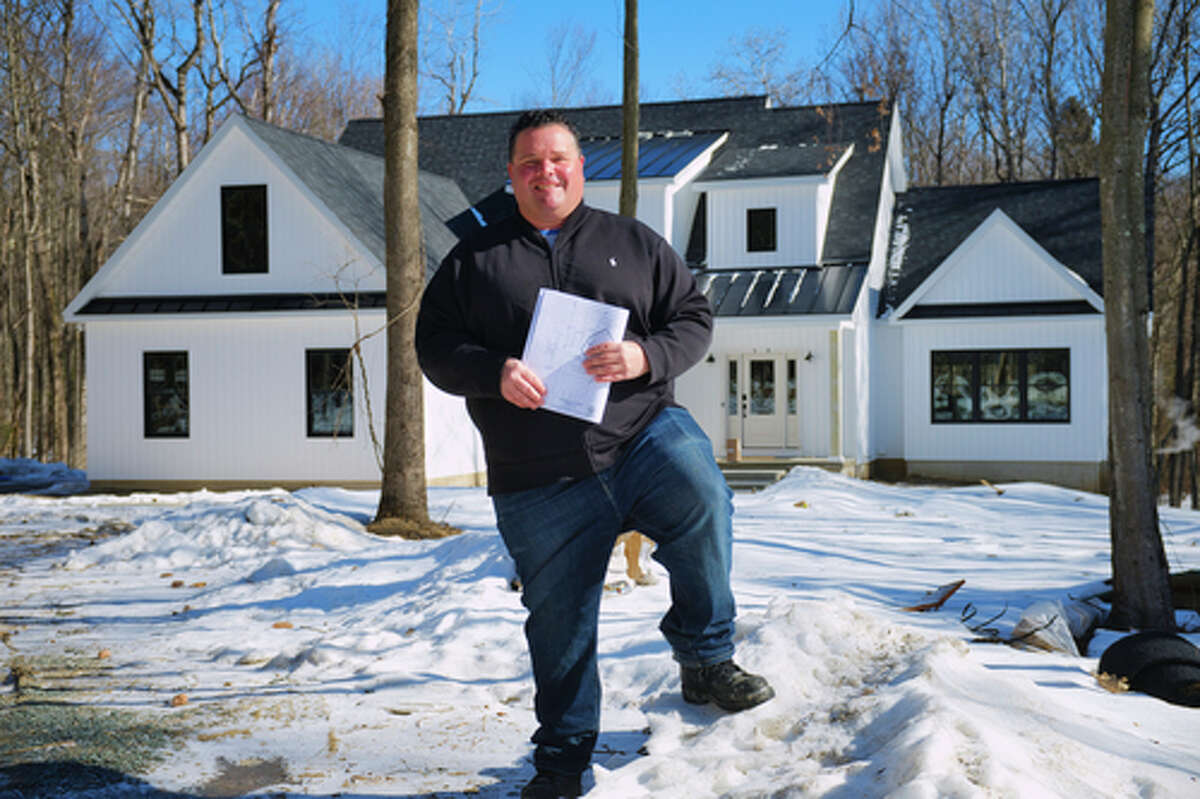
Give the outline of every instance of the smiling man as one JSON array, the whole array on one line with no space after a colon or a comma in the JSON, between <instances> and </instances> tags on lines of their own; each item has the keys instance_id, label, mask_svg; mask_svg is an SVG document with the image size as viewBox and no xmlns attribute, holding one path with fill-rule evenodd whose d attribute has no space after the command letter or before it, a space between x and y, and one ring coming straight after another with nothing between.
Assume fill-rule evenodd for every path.
<instances>
[{"instance_id":1,"label":"smiling man","mask_svg":"<svg viewBox=\"0 0 1200 799\"><path fill-rule=\"evenodd\" d=\"M634 528L656 541L655 558L669 571L672 603L659 626L680 666L683 699L736 711L752 708L775 695L765 679L745 672L732 662L735 607L730 582L732 496L713 458L711 442L673 396L673 379L702 358L711 338L712 310L681 259L666 241L640 222L593 209L583 203L584 162L572 124L558 112L536 111L523 114L510 131L508 172L519 212L460 243L445 259L426 290L418 317L416 346L423 371L436 386L463 397L484 441L488 480L499 531L517 567L528 617L525 627L536 687L535 777L520 794L527 799L577 796L599 732L601 690L597 660L597 623L605 573L616 537ZM520 359L538 291L544 286L629 309L625 340L600 343L579 354L588 375L612 385L603 418L597 425L542 409L546 392L542 379Z\"/></svg>"}]
</instances>

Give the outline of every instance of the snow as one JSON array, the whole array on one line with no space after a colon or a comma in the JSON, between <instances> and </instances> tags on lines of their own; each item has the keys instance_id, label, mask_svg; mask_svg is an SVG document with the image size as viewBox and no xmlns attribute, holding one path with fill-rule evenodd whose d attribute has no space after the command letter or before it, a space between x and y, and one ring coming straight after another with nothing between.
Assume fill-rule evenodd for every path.
<instances>
[{"instance_id":1,"label":"snow","mask_svg":"<svg viewBox=\"0 0 1200 799\"><path fill-rule=\"evenodd\" d=\"M1107 498L1041 484L953 487L879 484L800 467L769 490L735 496L734 586L740 609L736 635L740 664L771 679L777 698L741 715L683 703L676 668L656 626L669 601L665 571L651 563L657 584L611 591L602 605L603 732L586 786L590 797L1162 797L1200 796L1200 712L1135 693L1109 694L1093 678L1100 652L1121 634L1102 630L1084 657L975 642L963 615L1008 634L1024 609L1038 602L1068 600L1109 575ZM99 704L163 715L190 713L189 729L166 761L137 778L144 787L198 793L232 763L280 764L254 792L275 796L514 796L533 772L529 761L533 690L523 641L523 612L483 489L434 488L429 491L431 516L462 528L462 535L426 543L384 539L365 532L379 495L338 489L130 495L0 496L0 543L14 531L109 530L91 545L0 565L0 620L11 655L111 653ZM1173 571L1198 567L1200 513L1162 508L1165 542ZM906 613L928 591L962 578L966 583L936 612ZM625 579L619 553L610 564L613 582ZM1200 632L1196 614L1180 612L1181 624Z\"/></svg>"}]
</instances>

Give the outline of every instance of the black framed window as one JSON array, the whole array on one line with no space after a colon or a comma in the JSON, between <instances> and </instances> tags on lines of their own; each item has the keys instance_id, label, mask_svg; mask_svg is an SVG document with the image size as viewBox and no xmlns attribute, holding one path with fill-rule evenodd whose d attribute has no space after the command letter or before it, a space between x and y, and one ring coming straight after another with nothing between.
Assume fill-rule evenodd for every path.
<instances>
[{"instance_id":1,"label":"black framed window","mask_svg":"<svg viewBox=\"0 0 1200 799\"><path fill-rule=\"evenodd\" d=\"M354 420L351 359L349 349L315 349L306 351L307 436L312 437L354 436Z\"/></svg>"},{"instance_id":2,"label":"black framed window","mask_svg":"<svg viewBox=\"0 0 1200 799\"><path fill-rule=\"evenodd\" d=\"M754 208L746 210L747 252L771 252L777 250L777 208Z\"/></svg>"},{"instance_id":3,"label":"black framed window","mask_svg":"<svg viewBox=\"0 0 1200 799\"><path fill-rule=\"evenodd\" d=\"M221 186L222 266L223 274L242 274L267 273L268 267L267 187L263 185Z\"/></svg>"},{"instance_id":4,"label":"black framed window","mask_svg":"<svg viewBox=\"0 0 1200 799\"><path fill-rule=\"evenodd\" d=\"M189 434L189 389L188 356L186 351L143 352L144 434L145 438L186 438Z\"/></svg>"},{"instance_id":5,"label":"black framed window","mask_svg":"<svg viewBox=\"0 0 1200 799\"><path fill-rule=\"evenodd\" d=\"M1070 422L1070 350L1065 349L1018 350L935 351L931 353L931 420L937 423Z\"/></svg>"}]
</instances>

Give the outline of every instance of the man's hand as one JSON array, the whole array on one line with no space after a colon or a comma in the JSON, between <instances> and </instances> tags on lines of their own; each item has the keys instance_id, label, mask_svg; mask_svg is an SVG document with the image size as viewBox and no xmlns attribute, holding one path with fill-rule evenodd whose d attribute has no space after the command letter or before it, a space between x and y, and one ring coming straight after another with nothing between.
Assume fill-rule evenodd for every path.
<instances>
[{"instance_id":1,"label":"man's hand","mask_svg":"<svg viewBox=\"0 0 1200 799\"><path fill-rule=\"evenodd\" d=\"M515 358L509 358L502 368L500 379L500 391L503 398L518 407L528 409L535 409L542 406L546 393L546 388L538 376L521 361Z\"/></svg>"},{"instance_id":2,"label":"man's hand","mask_svg":"<svg viewBox=\"0 0 1200 799\"><path fill-rule=\"evenodd\" d=\"M615 382L633 379L645 374L649 369L648 360L642 347L638 342L625 340L618 342L607 342L593 346L585 352L584 369L598 382Z\"/></svg>"}]
</instances>

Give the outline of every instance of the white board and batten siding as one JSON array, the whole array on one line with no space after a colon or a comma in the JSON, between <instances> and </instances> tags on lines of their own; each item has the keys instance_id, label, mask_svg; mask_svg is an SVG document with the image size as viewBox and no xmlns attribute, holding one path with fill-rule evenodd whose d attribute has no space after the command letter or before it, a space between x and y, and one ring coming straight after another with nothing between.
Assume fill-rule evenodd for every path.
<instances>
[{"instance_id":1,"label":"white board and batten siding","mask_svg":"<svg viewBox=\"0 0 1200 799\"><path fill-rule=\"evenodd\" d=\"M961 320L906 321L903 332L904 394L899 404L904 408L904 455L911 461L981 461L1099 463L1107 460L1107 391L1104 321L1100 314L1080 316L1008 318L1001 321ZM1064 348L1070 351L1069 401L1070 422L1006 423L932 423L931 352L957 350L1050 349Z\"/></svg>"},{"instance_id":2,"label":"white board and batten siding","mask_svg":"<svg viewBox=\"0 0 1200 799\"><path fill-rule=\"evenodd\" d=\"M793 427L789 437L798 443L793 454L803 457L823 458L836 456L841 445L835 437L839 433L841 401L847 395L840 383L846 378L842 361L845 357L838 332L842 317L770 317L740 318L722 317L717 320L708 356L676 380L676 397L692 414L713 443L714 455L724 458L727 438L731 437L729 429L728 389L729 359L757 355L781 355L797 361L797 415L788 422ZM785 390L782 379L778 388Z\"/></svg>"},{"instance_id":3,"label":"white board and batten siding","mask_svg":"<svg viewBox=\"0 0 1200 799\"><path fill-rule=\"evenodd\" d=\"M722 182L709 182L702 187L707 190L708 261L710 268L770 267L811 265L818 262L827 220L832 183L823 176L814 177L747 181L734 187ZM747 210L760 208L776 208L777 246L775 250L764 252L747 252Z\"/></svg>"},{"instance_id":4,"label":"white board and batten siding","mask_svg":"<svg viewBox=\"0 0 1200 799\"><path fill-rule=\"evenodd\" d=\"M1103 302L1079 276L1053 258L1003 212L996 209L897 310L894 317L900 317L916 304L1026 303L1087 301L1098 313L1054 315L926 319L900 319L903 357L904 454L909 462L959 462L1101 464L1107 460L1107 375ZM932 352L964 350L1037 350L1066 348L1069 352L1069 422L932 423Z\"/></svg>"},{"instance_id":5,"label":"white board and batten siding","mask_svg":"<svg viewBox=\"0 0 1200 799\"><path fill-rule=\"evenodd\" d=\"M637 218L661 236L677 246L672 240L672 204L674 187L669 180L642 180L638 186ZM620 189L619 181L607 181L590 181L585 184L584 195L585 202L590 206L613 213L619 213Z\"/></svg>"},{"instance_id":6,"label":"white board and batten siding","mask_svg":"<svg viewBox=\"0 0 1200 799\"><path fill-rule=\"evenodd\" d=\"M381 264L315 199L245 127L236 117L209 143L110 260L110 273L100 276L105 296L362 291L384 290L385 276ZM256 274L223 274L221 247L221 190L223 186L266 185L269 271Z\"/></svg>"},{"instance_id":7,"label":"white board and batten siding","mask_svg":"<svg viewBox=\"0 0 1200 799\"><path fill-rule=\"evenodd\" d=\"M368 374L366 386L357 366L353 377L354 419L352 436L308 437L305 352L310 349L348 348L355 339L354 319L346 312L225 316L221 318L125 318L87 323L89 479L97 483L260 483L264 478L282 484L379 482L380 473L369 429L368 393L377 436L381 442L386 381L384 337L369 338L361 347ZM444 394L426 382L426 470L431 483L481 473L483 458L461 399ZM144 435L143 352L187 352L189 431L187 438L148 438ZM361 312L358 324L362 330L376 329L384 322L382 310Z\"/></svg>"}]
</instances>

